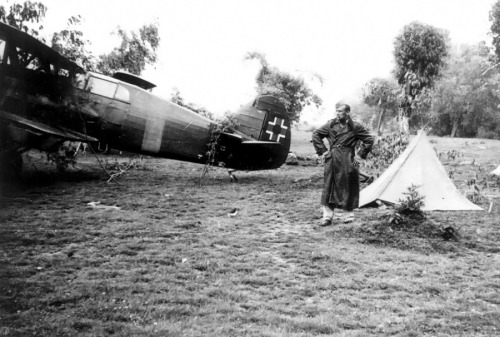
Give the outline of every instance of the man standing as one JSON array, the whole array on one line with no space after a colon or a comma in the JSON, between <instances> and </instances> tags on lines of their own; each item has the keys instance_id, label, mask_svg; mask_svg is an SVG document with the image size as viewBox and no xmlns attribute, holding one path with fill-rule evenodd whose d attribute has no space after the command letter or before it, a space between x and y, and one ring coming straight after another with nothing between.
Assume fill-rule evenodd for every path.
<instances>
[{"instance_id":1,"label":"man standing","mask_svg":"<svg viewBox=\"0 0 500 337\"><path fill-rule=\"evenodd\" d=\"M365 159L372 147L374 142L374 138L365 127L350 118L350 106L339 102L336 106L337 117L329 121L324 125L313 132L312 139L316 153L321 156L325 164L324 175L324 186L321 199L321 204L323 208L323 215L321 226L327 226L331 224L335 208L341 208L348 212L348 216L347 221L352 221L354 217L353 209L358 207L359 201L359 173L358 168L360 159ZM359 140L361 143L361 147L357 154L355 154L355 146ZM323 138L327 138L329 142L329 148L328 150L323 142Z\"/></svg>"}]
</instances>

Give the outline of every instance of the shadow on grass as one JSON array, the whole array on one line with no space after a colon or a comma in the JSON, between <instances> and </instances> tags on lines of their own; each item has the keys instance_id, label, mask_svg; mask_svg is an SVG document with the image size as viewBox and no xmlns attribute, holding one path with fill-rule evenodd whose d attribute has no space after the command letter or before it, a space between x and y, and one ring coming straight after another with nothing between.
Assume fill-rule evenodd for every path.
<instances>
[{"instance_id":1,"label":"shadow on grass","mask_svg":"<svg viewBox=\"0 0 500 337\"><path fill-rule=\"evenodd\" d=\"M69 184L73 186L83 183L105 181L105 176L103 172L96 172L84 170L62 172L43 170L45 171L34 171L32 170L24 172L15 179L0 179L0 203L18 203L23 201L22 198L14 199L17 197L22 196L23 192L34 189L40 189L44 190L48 188L60 188L60 185L65 185Z\"/></svg>"}]
</instances>

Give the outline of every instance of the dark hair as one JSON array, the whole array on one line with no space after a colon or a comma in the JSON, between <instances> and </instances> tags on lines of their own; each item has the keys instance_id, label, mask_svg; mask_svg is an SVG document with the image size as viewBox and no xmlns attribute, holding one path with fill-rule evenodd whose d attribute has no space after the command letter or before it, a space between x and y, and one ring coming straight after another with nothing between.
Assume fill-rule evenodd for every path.
<instances>
[{"instance_id":1,"label":"dark hair","mask_svg":"<svg viewBox=\"0 0 500 337\"><path fill-rule=\"evenodd\" d=\"M336 109L343 108L344 108L347 113L351 112L350 111L350 106L348 104L342 103L337 103L336 105Z\"/></svg>"}]
</instances>

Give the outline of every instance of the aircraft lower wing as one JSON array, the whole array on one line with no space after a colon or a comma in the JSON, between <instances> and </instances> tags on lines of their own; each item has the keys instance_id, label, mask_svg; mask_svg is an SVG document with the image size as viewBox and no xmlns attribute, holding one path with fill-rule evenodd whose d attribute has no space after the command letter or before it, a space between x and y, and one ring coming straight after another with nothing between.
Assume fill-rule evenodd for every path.
<instances>
[{"instance_id":1,"label":"aircraft lower wing","mask_svg":"<svg viewBox=\"0 0 500 337\"><path fill-rule=\"evenodd\" d=\"M38 148L42 150L50 150L56 144L66 140L70 141L91 142L97 142L98 139L79 132L62 127L56 127L32 120L1 110L0 111L0 120L5 120L11 123L2 123L2 126L6 128L3 132L13 141L24 146L29 147Z\"/></svg>"}]
</instances>

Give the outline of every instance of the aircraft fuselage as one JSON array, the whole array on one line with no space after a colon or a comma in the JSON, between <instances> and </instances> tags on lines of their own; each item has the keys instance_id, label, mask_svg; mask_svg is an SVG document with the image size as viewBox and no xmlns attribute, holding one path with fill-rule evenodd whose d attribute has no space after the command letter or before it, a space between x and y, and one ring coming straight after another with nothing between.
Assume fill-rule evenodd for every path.
<instances>
[{"instance_id":1,"label":"aircraft fuselage","mask_svg":"<svg viewBox=\"0 0 500 337\"><path fill-rule=\"evenodd\" d=\"M154 95L144 89L99 74L89 73L88 78L83 90L88 100L88 106L101 117L91 129L94 136L109 144L111 148L154 156L197 162L203 162L205 157L213 123L208 119L190 110Z\"/></svg>"}]
</instances>

